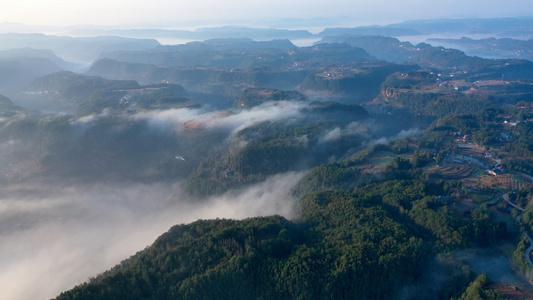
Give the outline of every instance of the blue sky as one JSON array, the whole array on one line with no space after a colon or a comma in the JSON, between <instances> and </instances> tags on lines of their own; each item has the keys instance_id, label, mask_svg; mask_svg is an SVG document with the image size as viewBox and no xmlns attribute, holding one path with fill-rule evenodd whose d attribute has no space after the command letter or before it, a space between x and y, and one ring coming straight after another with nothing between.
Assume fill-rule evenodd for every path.
<instances>
[{"instance_id":1,"label":"blue sky","mask_svg":"<svg viewBox=\"0 0 533 300\"><path fill-rule=\"evenodd\" d=\"M219 1L215 0L90 0L2 0L0 15L0 22L12 22L33 25L63 26L76 25L103 25L139 27L148 25L163 27L182 26L188 22L199 21L206 23L233 23L242 25L251 24L259 20L271 21L288 18L319 18L350 17L357 25L374 24L386 24L403 20L437 18L496 17L525 16L533 16L533 0L451 0L441 1L419 0L368 0L364 1L344 0L230 0Z\"/></svg>"}]
</instances>

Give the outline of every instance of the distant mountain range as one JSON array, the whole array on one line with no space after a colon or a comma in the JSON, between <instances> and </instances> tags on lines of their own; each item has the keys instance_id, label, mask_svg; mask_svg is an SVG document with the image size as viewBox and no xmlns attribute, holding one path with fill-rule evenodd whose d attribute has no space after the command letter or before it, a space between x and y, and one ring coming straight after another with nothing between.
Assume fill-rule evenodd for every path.
<instances>
[{"instance_id":1,"label":"distant mountain range","mask_svg":"<svg viewBox=\"0 0 533 300\"><path fill-rule=\"evenodd\" d=\"M69 61L85 63L90 63L98 58L102 52L122 50L130 50L130 51L156 47L160 45L155 39L131 39L120 37L112 37L108 36L100 37L81 37L77 38L65 36L52 36L41 34L17 34L11 33L9 34L0 34L0 50L4 50L22 48L45 49L51 50L63 59Z\"/></svg>"},{"instance_id":2,"label":"distant mountain range","mask_svg":"<svg viewBox=\"0 0 533 300\"><path fill-rule=\"evenodd\" d=\"M245 27L223 26L225 27L205 28L201 28L193 31L183 30L146 29L107 30L79 29L71 31L71 34L77 36L90 36L113 35L135 38L174 38L188 40L204 40L218 38L253 38L259 40L282 39L299 39L314 38L313 34L306 30L270 29L272 28L251 28Z\"/></svg>"},{"instance_id":3,"label":"distant mountain range","mask_svg":"<svg viewBox=\"0 0 533 300\"><path fill-rule=\"evenodd\" d=\"M35 57L28 56L18 57L2 57L4 53L0 51L0 93L9 95L17 92L26 87L34 78L58 71L63 70L62 66L58 62L57 60L48 58L35 56Z\"/></svg>"},{"instance_id":4,"label":"distant mountain range","mask_svg":"<svg viewBox=\"0 0 533 300\"><path fill-rule=\"evenodd\" d=\"M344 35L342 36L325 37L321 42L334 43L345 43L355 47L361 48L379 59L397 63L415 63L424 68L452 69L470 72L496 73L511 78L530 78L533 74L531 70L532 62L523 60L503 60L487 59L474 56L470 56L459 50L440 47L434 47L425 43L414 45L408 42L401 42L397 39L392 37L376 36L358 36ZM484 41L485 44L490 41Z\"/></svg>"},{"instance_id":5,"label":"distant mountain range","mask_svg":"<svg viewBox=\"0 0 533 300\"><path fill-rule=\"evenodd\" d=\"M452 39L436 38L428 39L428 43L435 45L451 48L455 48L465 52L468 55L492 58L512 58L525 59L533 61L533 39L523 40L504 38L499 39L494 38L481 39L477 40L464 37L460 39Z\"/></svg>"},{"instance_id":6,"label":"distant mountain range","mask_svg":"<svg viewBox=\"0 0 533 300\"><path fill-rule=\"evenodd\" d=\"M252 38L258 40L281 39L307 39L319 37L341 35L345 34L358 35L412 36L421 35L491 35L500 37L529 38L533 37L533 17L518 17L514 18L488 18L411 20L382 26L379 25L350 27L327 27L322 31L316 34L300 29L296 30L276 28L257 28L238 26L229 26L202 28L189 30L142 29L144 28L115 30L111 29L92 29L80 28L72 30L68 33L75 36L91 36L114 35L133 38L173 38L187 40L204 40L216 38ZM290 27L293 22L279 24ZM313 24L305 23L308 27Z\"/></svg>"},{"instance_id":7,"label":"distant mountain range","mask_svg":"<svg viewBox=\"0 0 533 300\"><path fill-rule=\"evenodd\" d=\"M0 50L19 48L28 48L52 50L55 54L65 60L88 64L100 58L103 53L121 51L138 51L157 48L160 44L156 39L169 44L179 44L189 41L202 41L227 38L238 39L249 38L257 41L284 40L307 40L307 46L316 39L342 36L375 36L400 37L405 40L407 36L422 42L429 38L439 38L430 40L437 45L459 47L468 54L482 56L488 58L518 58L531 59L527 45L522 45L518 40L531 39L533 35L533 17L521 17L519 18L470 19L444 19L407 21L384 26L330 27L316 34L304 29L266 28L255 28L239 26L206 27L193 30L159 29L141 28L121 29L63 28L65 36L55 36L33 33L10 33L0 34ZM500 38L512 38L516 40L501 40L502 46L490 47L491 40L475 42L444 40L440 38L458 38L462 37L475 38L489 36ZM5 23L1 23L0 32L25 32L38 31L36 27ZM55 31L59 32L60 28L50 28ZM288 47L286 43L280 47ZM266 46L257 44L258 47Z\"/></svg>"},{"instance_id":8,"label":"distant mountain range","mask_svg":"<svg viewBox=\"0 0 533 300\"><path fill-rule=\"evenodd\" d=\"M533 37L533 17L517 17L515 18L487 18L483 19L479 18L463 19L442 19L414 20L382 26L363 26L352 28L327 28L318 35L321 36L326 36L347 34L358 35L412 36L413 35L444 35L442 36L459 35L467 36L478 35L490 35L500 37L529 38Z\"/></svg>"},{"instance_id":9,"label":"distant mountain range","mask_svg":"<svg viewBox=\"0 0 533 300\"><path fill-rule=\"evenodd\" d=\"M513 18L488 18L450 19L441 19L419 20L406 21L401 23L390 25L387 27L400 27L413 29L425 34L440 34L444 33L465 34L488 34L497 36L520 37L531 37L533 33L533 17L515 17Z\"/></svg>"},{"instance_id":10,"label":"distant mountain range","mask_svg":"<svg viewBox=\"0 0 533 300\"><path fill-rule=\"evenodd\" d=\"M275 40L267 42L259 42L248 39L216 39L203 42L191 42L183 45L165 46L139 51L120 51L104 53L101 57L136 63L145 63L175 67L176 66L182 67L203 66L227 68L231 69L261 67L300 69L304 67L324 65L332 62L348 64L356 61L375 60L375 58L362 49L338 44L324 44L311 47L296 47L288 40Z\"/></svg>"}]
</instances>

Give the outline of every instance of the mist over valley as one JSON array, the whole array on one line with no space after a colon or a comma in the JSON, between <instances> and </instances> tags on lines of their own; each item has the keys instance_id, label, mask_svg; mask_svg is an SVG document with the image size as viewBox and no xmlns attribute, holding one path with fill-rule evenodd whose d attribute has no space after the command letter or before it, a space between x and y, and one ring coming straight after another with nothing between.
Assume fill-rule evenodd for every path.
<instances>
[{"instance_id":1,"label":"mist over valley","mask_svg":"<svg viewBox=\"0 0 533 300\"><path fill-rule=\"evenodd\" d=\"M0 23L0 75L0 299L253 299L471 299L525 299L533 295L531 254L533 181L533 71L530 17L429 19L350 27L353 18L325 18L258 21L254 24L281 24L285 26L192 26L188 27L54 26L42 30L62 34L34 33L35 26ZM187 43L167 44L161 41L183 40ZM302 24L320 26L307 31Z\"/></svg>"}]
</instances>

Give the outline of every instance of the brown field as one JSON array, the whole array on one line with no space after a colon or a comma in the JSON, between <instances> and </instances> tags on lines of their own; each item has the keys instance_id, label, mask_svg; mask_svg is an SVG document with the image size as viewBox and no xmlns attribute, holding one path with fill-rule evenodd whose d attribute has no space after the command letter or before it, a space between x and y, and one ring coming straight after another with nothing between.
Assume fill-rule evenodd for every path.
<instances>
[{"instance_id":1,"label":"brown field","mask_svg":"<svg viewBox=\"0 0 533 300\"><path fill-rule=\"evenodd\" d=\"M219 111L221 112L214 113L194 120L188 121L184 123L185 128L189 130L195 130L204 129L208 127L219 118L224 118L232 115L234 113L232 113L228 111Z\"/></svg>"},{"instance_id":2,"label":"brown field","mask_svg":"<svg viewBox=\"0 0 533 300\"><path fill-rule=\"evenodd\" d=\"M452 164L448 166L444 167L441 167L440 170L443 179L458 179L470 177L477 168L474 164L470 163L465 163L467 164Z\"/></svg>"},{"instance_id":3,"label":"brown field","mask_svg":"<svg viewBox=\"0 0 533 300\"><path fill-rule=\"evenodd\" d=\"M498 188L502 188L509 191L514 191L519 190L523 188L527 188L532 186L531 182L527 179L521 176L507 173L508 174L504 174L496 176L488 175L482 176L480 182L485 186L493 188L493 187Z\"/></svg>"},{"instance_id":4,"label":"brown field","mask_svg":"<svg viewBox=\"0 0 533 300\"><path fill-rule=\"evenodd\" d=\"M520 300L533 299L533 292L527 289L524 289L518 286L508 283L497 283L490 287L497 290L501 293L503 294L504 299L513 299Z\"/></svg>"}]
</instances>

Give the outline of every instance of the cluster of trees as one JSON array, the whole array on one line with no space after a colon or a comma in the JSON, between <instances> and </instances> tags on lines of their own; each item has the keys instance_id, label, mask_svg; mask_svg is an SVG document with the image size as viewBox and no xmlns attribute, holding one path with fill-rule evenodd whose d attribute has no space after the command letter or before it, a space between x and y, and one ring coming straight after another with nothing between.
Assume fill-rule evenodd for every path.
<instances>
[{"instance_id":1,"label":"cluster of trees","mask_svg":"<svg viewBox=\"0 0 533 300\"><path fill-rule=\"evenodd\" d=\"M508 168L533 175L533 165L531 162L533 158L533 123L529 121L533 116L533 114L524 112L524 110L511 108L489 108L477 112L473 114L451 115L438 119L433 124L421 140L427 146L444 147L446 138L456 138L465 135L470 135L473 141L480 145L488 147L501 147L502 150L509 152L517 156L504 159L501 163Z\"/></svg>"},{"instance_id":2,"label":"cluster of trees","mask_svg":"<svg viewBox=\"0 0 533 300\"><path fill-rule=\"evenodd\" d=\"M433 154L430 152L415 153L409 157L404 158L400 157L396 157L380 172L363 172L359 166L371 156L380 152L387 152L397 154L405 153L408 149L408 143L404 140L399 140L384 144L377 144L354 154L347 159L343 161L320 165L314 168L300 180L293 190L295 195L304 195L310 192L322 190L340 190L349 191L354 188L364 186L373 183L378 183L390 180L401 179L415 179L428 177L422 174L420 168L426 166L429 162L433 161Z\"/></svg>"},{"instance_id":3,"label":"cluster of trees","mask_svg":"<svg viewBox=\"0 0 533 300\"><path fill-rule=\"evenodd\" d=\"M503 160L502 159L502 164L508 168L512 170L514 170L528 174L533 175L533 162L530 160L519 159L511 158L507 158Z\"/></svg>"},{"instance_id":4,"label":"cluster of trees","mask_svg":"<svg viewBox=\"0 0 533 300\"><path fill-rule=\"evenodd\" d=\"M513 254L512 261L514 266L520 273L525 275L529 280L533 280L533 269L528 263L525 257L525 251L530 245L529 241L525 235L519 241L515 250Z\"/></svg>"},{"instance_id":5,"label":"cluster of trees","mask_svg":"<svg viewBox=\"0 0 533 300\"><path fill-rule=\"evenodd\" d=\"M479 299L494 300L503 299L503 295L496 290L489 288L490 282L486 274L481 274L471 283L469 285L465 292L460 297L451 299L472 300Z\"/></svg>"},{"instance_id":6,"label":"cluster of trees","mask_svg":"<svg viewBox=\"0 0 533 300\"><path fill-rule=\"evenodd\" d=\"M516 125L514 132L513 132L516 136L512 143L507 144L503 148L513 153L523 157L529 161L533 160L533 122L526 122L523 120Z\"/></svg>"},{"instance_id":7,"label":"cluster of trees","mask_svg":"<svg viewBox=\"0 0 533 300\"><path fill-rule=\"evenodd\" d=\"M245 176L256 174L270 175L294 169L297 165L305 150L305 146L293 142L287 139L273 139L266 142L252 142L248 144L236 155L230 157L229 165L236 171Z\"/></svg>"},{"instance_id":8,"label":"cluster of trees","mask_svg":"<svg viewBox=\"0 0 533 300\"><path fill-rule=\"evenodd\" d=\"M422 93L410 92L408 93L399 93L395 99L395 102L407 108L412 114L417 115L419 114L429 116L440 117L452 114L474 113L482 109L495 106L495 103L487 96L474 95L461 93L448 94L428 93Z\"/></svg>"},{"instance_id":9,"label":"cluster of trees","mask_svg":"<svg viewBox=\"0 0 533 300\"><path fill-rule=\"evenodd\" d=\"M525 207L525 208L520 219L520 225L527 235L531 236L533 233L533 204L533 188L528 188L508 194L511 200L520 207ZM512 257L512 261L515 268L529 280L533 280L533 268L528 263L525 256L526 250L530 245L530 241L524 233L520 239L514 252ZM518 210L514 210L516 215L519 213Z\"/></svg>"}]
</instances>

